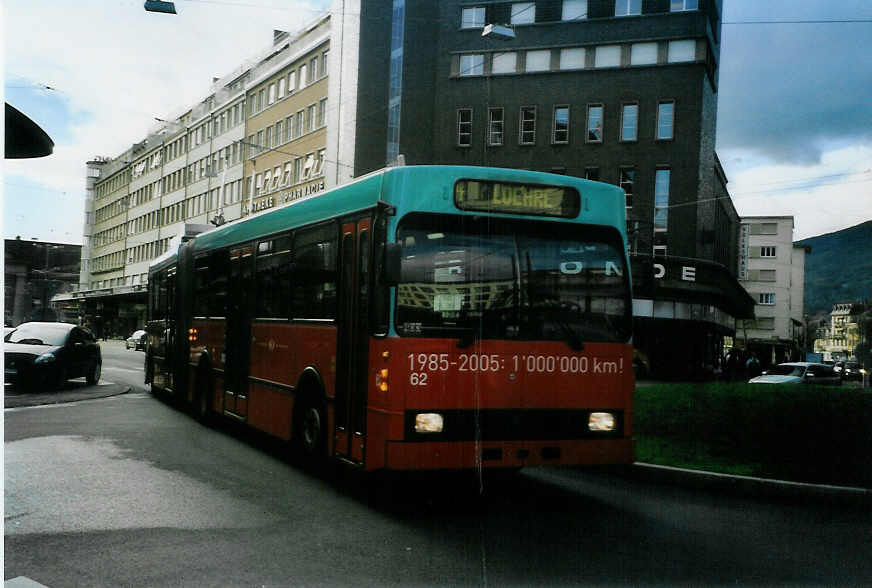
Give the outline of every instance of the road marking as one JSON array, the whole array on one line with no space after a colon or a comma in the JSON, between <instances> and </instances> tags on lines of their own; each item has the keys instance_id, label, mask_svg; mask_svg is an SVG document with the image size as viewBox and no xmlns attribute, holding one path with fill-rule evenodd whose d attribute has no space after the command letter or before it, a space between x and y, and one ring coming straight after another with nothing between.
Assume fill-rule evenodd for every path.
<instances>
[{"instance_id":1,"label":"road marking","mask_svg":"<svg viewBox=\"0 0 872 588\"><path fill-rule=\"evenodd\" d=\"M20 576L4 582L4 588L49 588L44 585L24 576Z\"/></svg>"},{"instance_id":2,"label":"road marking","mask_svg":"<svg viewBox=\"0 0 872 588\"><path fill-rule=\"evenodd\" d=\"M129 368L117 367L105 366L101 369L105 372L108 371L120 371L136 373L142 373L145 371L141 368Z\"/></svg>"}]
</instances>

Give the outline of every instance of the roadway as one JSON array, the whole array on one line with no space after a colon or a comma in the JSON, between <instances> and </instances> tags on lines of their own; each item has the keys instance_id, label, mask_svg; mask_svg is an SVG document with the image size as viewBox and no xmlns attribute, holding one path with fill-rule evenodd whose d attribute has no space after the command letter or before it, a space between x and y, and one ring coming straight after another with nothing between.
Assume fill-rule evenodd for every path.
<instances>
[{"instance_id":1,"label":"roadway","mask_svg":"<svg viewBox=\"0 0 872 588\"><path fill-rule=\"evenodd\" d=\"M131 387L130 393L71 403L5 409L5 580L25 576L45 586L284 586L293 584L342 586L612 584L872 585L872 516L868 504L830 501L826 496L752 495L651 481L606 470L561 469L525 471L513 479L483 480L484 492L475 476L442 478L398 476L366 478L344 471L311 473L284 459L281 445L230 427L208 428L150 395L141 383L142 352L127 351L104 343L104 380Z\"/></svg>"}]
</instances>

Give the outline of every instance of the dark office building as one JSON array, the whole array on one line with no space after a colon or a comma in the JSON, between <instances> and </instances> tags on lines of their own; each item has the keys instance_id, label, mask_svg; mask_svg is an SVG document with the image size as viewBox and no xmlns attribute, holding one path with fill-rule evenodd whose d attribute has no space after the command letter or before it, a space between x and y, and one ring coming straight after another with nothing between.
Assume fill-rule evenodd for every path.
<instances>
[{"instance_id":1,"label":"dark office building","mask_svg":"<svg viewBox=\"0 0 872 588\"><path fill-rule=\"evenodd\" d=\"M337 0L334 5L332 53L339 58L329 92L338 112L328 137L328 159L343 163L331 170L337 183L391 164L468 164L529 169L585 177L619 185L625 190L634 286L635 341L655 372L685 374L718 368L724 336L734 335L734 319L753 316L753 301L737 282L739 219L726 190L726 179L715 152L721 0L540 0L533 2L398 0Z\"/></svg>"},{"instance_id":2,"label":"dark office building","mask_svg":"<svg viewBox=\"0 0 872 588\"><path fill-rule=\"evenodd\" d=\"M18 238L4 240L4 281L5 287L4 326L16 326L27 321L50 321L77 322L78 316L76 306L52 301L56 295L70 292L78 285L81 245L30 241Z\"/></svg>"}]
</instances>

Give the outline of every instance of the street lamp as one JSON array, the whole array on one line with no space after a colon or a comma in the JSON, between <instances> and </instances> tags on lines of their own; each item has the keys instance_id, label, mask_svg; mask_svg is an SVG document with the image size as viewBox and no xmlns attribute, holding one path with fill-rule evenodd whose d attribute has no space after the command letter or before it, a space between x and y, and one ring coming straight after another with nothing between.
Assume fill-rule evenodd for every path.
<instances>
[{"instance_id":1,"label":"street lamp","mask_svg":"<svg viewBox=\"0 0 872 588\"><path fill-rule=\"evenodd\" d=\"M177 14L175 9L174 2L158 0L146 0L144 3L144 9L149 12L172 14Z\"/></svg>"}]
</instances>

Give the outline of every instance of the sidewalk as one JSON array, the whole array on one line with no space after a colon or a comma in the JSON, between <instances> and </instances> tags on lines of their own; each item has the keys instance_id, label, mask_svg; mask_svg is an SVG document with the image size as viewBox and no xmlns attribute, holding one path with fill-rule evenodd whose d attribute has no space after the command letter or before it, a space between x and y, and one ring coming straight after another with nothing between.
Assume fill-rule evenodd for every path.
<instances>
[{"instance_id":1,"label":"sidewalk","mask_svg":"<svg viewBox=\"0 0 872 588\"><path fill-rule=\"evenodd\" d=\"M51 404L56 404L108 397L124 394L130 391L130 386L112 383L100 383L94 386L89 386L83 382L73 380L67 382L63 389L57 391L34 393L25 393L12 388L11 385L5 385L4 394L4 408L13 408L28 407Z\"/></svg>"}]
</instances>

